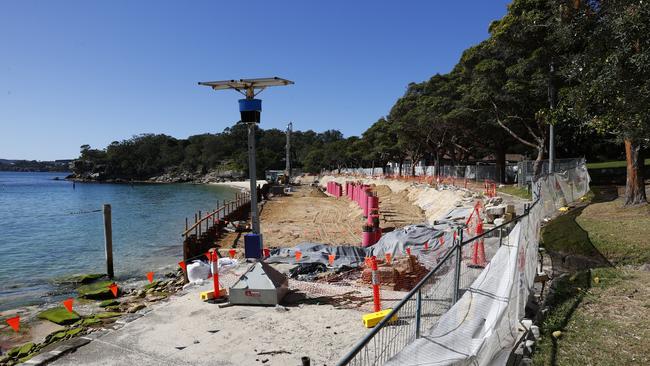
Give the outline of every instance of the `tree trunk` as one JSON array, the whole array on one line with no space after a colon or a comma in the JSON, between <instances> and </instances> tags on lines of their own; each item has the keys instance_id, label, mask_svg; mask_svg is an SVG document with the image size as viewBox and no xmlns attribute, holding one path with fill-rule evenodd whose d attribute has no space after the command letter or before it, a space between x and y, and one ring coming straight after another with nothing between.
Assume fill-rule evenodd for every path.
<instances>
[{"instance_id":1,"label":"tree trunk","mask_svg":"<svg viewBox=\"0 0 650 366\"><path fill-rule=\"evenodd\" d=\"M440 153L436 151L436 155L434 165L434 174L435 176L439 176L440 174Z\"/></svg>"},{"instance_id":2,"label":"tree trunk","mask_svg":"<svg viewBox=\"0 0 650 366\"><path fill-rule=\"evenodd\" d=\"M543 162L544 150L544 146L543 144L537 147L538 152L537 157L533 165L533 182L537 180L542 174Z\"/></svg>"},{"instance_id":3,"label":"tree trunk","mask_svg":"<svg viewBox=\"0 0 650 366\"><path fill-rule=\"evenodd\" d=\"M416 165L417 164L413 163L411 165L411 176L415 176Z\"/></svg>"},{"instance_id":4,"label":"tree trunk","mask_svg":"<svg viewBox=\"0 0 650 366\"><path fill-rule=\"evenodd\" d=\"M496 177L498 182L505 184L506 182L505 176L506 164L506 152L505 148L502 144L498 144L496 152L496 164L497 172Z\"/></svg>"},{"instance_id":5,"label":"tree trunk","mask_svg":"<svg viewBox=\"0 0 650 366\"><path fill-rule=\"evenodd\" d=\"M628 139L625 139L625 145L627 168L627 173L625 197L625 206L634 205L647 203L647 199L645 190L644 175L644 161L641 150L641 145L636 141Z\"/></svg>"}]
</instances>

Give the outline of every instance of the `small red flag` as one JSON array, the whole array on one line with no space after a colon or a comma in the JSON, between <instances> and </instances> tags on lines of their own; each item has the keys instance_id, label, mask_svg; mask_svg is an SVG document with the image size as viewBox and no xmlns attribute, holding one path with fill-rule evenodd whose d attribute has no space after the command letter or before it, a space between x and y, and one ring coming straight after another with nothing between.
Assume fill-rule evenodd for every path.
<instances>
[{"instance_id":1,"label":"small red flag","mask_svg":"<svg viewBox=\"0 0 650 366\"><path fill-rule=\"evenodd\" d=\"M18 332L20 328L20 316L17 315L17 316L10 318L6 319L7 324L15 331Z\"/></svg>"},{"instance_id":2,"label":"small red flag","mask_svg":"<svg viewBox=\"0 0 650 366\"><path fill-rule=\"evenodd\" d=\"M180 261L179 263L178 261L178 265L184 270L182 271L186 271L186 263L184 261Z\"/></svg>"},{"instance_id":3,"label":"small red flag","mask_svg":"<svg viewBox=\"0 0 650 366\"><path fill-rule=\"evenodd\" d=\"M154 272L148 272L146 275L149 282L152 283L153 281L154 276Z\"/></svg>"},{"instance_id":4,"label":"small red flag","mask_svg":"<svg viewBox=\"0 0 650 366\"><path fill-rule=\"evenodd\" d=\"M207 257L208 261L211 261L212 255L211 257L211 252L209 251L207 251L204 255Z\"/></svg>"},{"instance_id":5,"label":"small red flag","mask_svg":"<svg viewBox=\"0 0 650 366\"><path fill-rule=\"evenodd\" d=\"M69 298L69 299L63 301L64 308L65 307L68 311L68 312L72 313L73 311L73 304L74 300L73 298Z\"/></svg>"},{"instance_id":6,"label":"small red flag","mask_svg":"<svg viewBox=\"0 0 650 366\"><path fill-rule=\"evenodd\" d=\"M234 258L234 257L236 253L235 249L231 249L230 248L229 253L230 258Z\"/></svg>"},{"instance_id":7,"label":"small red flag","mask_svg":"<svg viewBox=\"0 0 650 366\"><path fill-rule=\"evenodd\" d=\"M112 293L113 293L114 297L117 297L118 291L118 286L114 283L112 283L112 284L108 286Z\"/></svg>"}]
</instances>

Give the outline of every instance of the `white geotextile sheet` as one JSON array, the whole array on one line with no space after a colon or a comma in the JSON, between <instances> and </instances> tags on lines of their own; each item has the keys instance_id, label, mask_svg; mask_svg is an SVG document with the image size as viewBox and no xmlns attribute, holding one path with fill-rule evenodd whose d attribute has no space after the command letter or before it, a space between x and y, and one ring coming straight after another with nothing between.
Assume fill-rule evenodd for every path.
<instances>
[{"instance_id":1,"label":"white geotextile sheet","mask_svg":"<svg viewBox=\"0 0 650 366\"><path fill-rule=\"evenodd\" d=\"M576 168L544 177L536 182L537 196L541 200L531 208L529 215L521 219L509 234L507 243L500 248L483 271L458 301L439 320L434 327L424 332L422 337L409 344L385 364L392 365L488 365L494 363L497 357L502 360L503 353L513 346L518 336L517 332L519 321L523 318L528 296L532 293L537 266L539 237L541 220L545 217L552 216L558 208L578 199L588 192L590 179L584 164Z\"/></svg>"}]
</instances>

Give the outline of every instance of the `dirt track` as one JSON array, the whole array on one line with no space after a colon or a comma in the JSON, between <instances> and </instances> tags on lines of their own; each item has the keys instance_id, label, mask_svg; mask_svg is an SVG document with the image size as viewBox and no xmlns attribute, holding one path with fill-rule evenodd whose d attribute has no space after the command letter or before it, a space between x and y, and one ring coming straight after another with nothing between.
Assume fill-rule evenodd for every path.
<instances>
[{"instance_id":1,"label":"dirt track","mask_svg":"<svg viewBox=\"0 0 650 366\"><path fill-rule=\"evenodd\" d=\"M306 241L329 244L361 244L361 227L365 221L362 215L362 210L353 202L344 197L340 198L329 197L315 187L305 186L295 187L296 191L289 196L274 197L263 205L260 217L265 246L272 247L291 247ZM406 192L394 193L386 186L379 186L374 189L379 193L380 200L381 228L389 230L411 224L425 222L424 214L420 209L409 202L406 196ZM235 234L229 234L221 240L225 246L236 241L235 246L239 247L243 246L242 239Z\"/></svg>"}]
</instances>

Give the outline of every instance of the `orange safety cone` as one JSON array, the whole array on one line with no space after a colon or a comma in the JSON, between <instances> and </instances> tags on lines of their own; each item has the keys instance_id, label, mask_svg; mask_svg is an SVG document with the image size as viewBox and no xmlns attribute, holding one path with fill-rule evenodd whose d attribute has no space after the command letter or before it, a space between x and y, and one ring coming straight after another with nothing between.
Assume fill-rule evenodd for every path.
<instances>
[{"instance_id":1,"label":"orange safety cone","mask_svg":"<svg viewBox=\"0 0 650 366\"><path fill-rule=\"evenodd\" d=\"M299 261L301 259L302 255L301 251L295 251L295 257L296 261Z\"/></svg>"},{"instance_id":2,"label":"orange safety cone","mask_svg":"<svg viewBox=\"0 0 650 366\"><path fill-rule=\"evenodd\" d=\"M231 259L234 258L234 257L236 253L235 249L229 249L229 256Z\"/></svg>"},{"instance_id":3,"label":"orange safety cone","mask_svg":"<svg viewBox=\"0 0 650 366\"><path fill-rule=\"evenodd\" d=\"M149 282L150 283L154 282L153 281L154 276L154 272L147 272L147 274L146 275Z\"/></svg>"},{"instance_id":4,"label":"orange safety cone","mask_svg":"<svg viewBox=\"0 0 650 366\"><path fill-rule=\"evenodd\" d=\"M387 263L389 265L391 264L392 254L390 253L385 253L386 264Z\"/></svg>"},{"instance_id":5,"label":"orange safety cone","mask_svg":"<svg viewBox=\"0 0 650 366\"><path fill-rule=\"evenodd\" d=\"M335 254L329 254L328 257L328 262L330 266L334 266L334 263L336 256Z\"/></svg>"}]
</instances>

